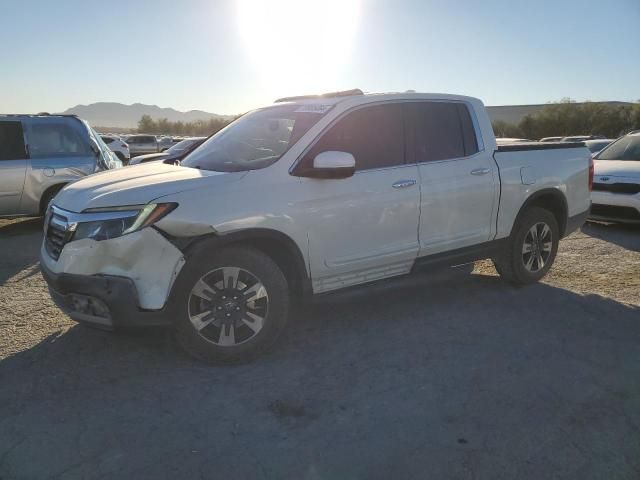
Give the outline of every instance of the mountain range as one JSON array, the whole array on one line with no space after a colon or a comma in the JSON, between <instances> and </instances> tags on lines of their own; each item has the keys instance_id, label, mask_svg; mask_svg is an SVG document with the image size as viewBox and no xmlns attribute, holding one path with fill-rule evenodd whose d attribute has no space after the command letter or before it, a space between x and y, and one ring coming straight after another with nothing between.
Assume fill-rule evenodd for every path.
<instances>
[{"instance_id":1,"label":"mountain range","mask_svg":"<svg viewBox=\"0 0 640 480\"><path fill-rule=\"evenodd\" d=\"M216 114L198 110L183 112L170 108L163 108L156 105L149 105L138 103L129 105L113 102L100 102L87 105L77 105L61 113L68 114L74 114L87 121L94 127L133 128L137 127L138 122L143 115L150 115L154 120L165 118L173 122L192 122L198 120L208 120L212 118L218 118L229 119L233 116Z\"/></svg>"}]
</instances>

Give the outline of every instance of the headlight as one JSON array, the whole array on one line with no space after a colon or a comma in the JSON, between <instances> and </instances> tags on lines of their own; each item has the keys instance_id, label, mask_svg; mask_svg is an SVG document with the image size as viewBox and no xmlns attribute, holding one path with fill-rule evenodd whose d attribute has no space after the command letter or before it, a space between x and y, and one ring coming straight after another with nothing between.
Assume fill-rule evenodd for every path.
<instances>
[{"instance_id":1,"label":"headlight","mask_svg":"<svg viewBox=\"0 0 640 480\"><path fill-rule=\"evenodd\" d=\"M102 208L85 210L82 215L86 215L86 221L79 221L75 226L73 240L89 238L99 241L114 238L137 231L158 221L177 207L177 203L162 203L154 204Z\"/></svg>"}]
</instances>

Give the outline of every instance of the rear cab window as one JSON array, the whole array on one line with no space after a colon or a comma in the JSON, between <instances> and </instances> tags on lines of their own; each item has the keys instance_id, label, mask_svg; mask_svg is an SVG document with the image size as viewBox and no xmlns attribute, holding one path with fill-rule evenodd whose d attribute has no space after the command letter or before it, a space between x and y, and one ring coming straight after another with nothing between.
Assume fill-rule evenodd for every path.
<instances>
[{"instance_id":1,"label":"rear cab window","mask_svg":"<svg viewBox=\"0 0 640 480\"><path fill-rule=\"evenodd\" d=\"M414 140L414 155L416 163L447 160L466 157L473 155L479 151L477 138L471 117L467 106L460 102L428 101L426 102L413 102L408 104L409 114L413 128L411 134Z\"/></svg>"}]
</instances>

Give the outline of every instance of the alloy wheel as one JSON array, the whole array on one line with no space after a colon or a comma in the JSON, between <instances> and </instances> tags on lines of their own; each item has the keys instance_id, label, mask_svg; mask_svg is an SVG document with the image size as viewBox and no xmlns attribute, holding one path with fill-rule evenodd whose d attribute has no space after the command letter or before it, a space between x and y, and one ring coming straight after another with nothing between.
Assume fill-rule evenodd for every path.
<instances>
[{"instance_id":1,"label":"alloy wheel","mask_svg":"<svg viewBox=\"0 0 640 480\"><path fill-rule=\"evenodd\" d=\"M538 222L531 227L527 232L525 236L522 248L522 260L526 270L532 273L538 272L544 268L547 263L552 252L553 241L551 228L545 222Z\"/></svg>"},{"instance_id":2,"label":"alloy wheel","mask_svg":"<svg viewBox=\"0 0 640 480\"><path fill-rule=\"evenodd\" d=\"M188 301L188 313L190 321L200 336L210 342L223 347L235 346L246 342L257 335L262 329L268 314L269 306L269 297L266 289L262 282L255 275L248 271L237 267L221 267L207 273L198 280L191 290Z\"/></svg>"}]
</instances>

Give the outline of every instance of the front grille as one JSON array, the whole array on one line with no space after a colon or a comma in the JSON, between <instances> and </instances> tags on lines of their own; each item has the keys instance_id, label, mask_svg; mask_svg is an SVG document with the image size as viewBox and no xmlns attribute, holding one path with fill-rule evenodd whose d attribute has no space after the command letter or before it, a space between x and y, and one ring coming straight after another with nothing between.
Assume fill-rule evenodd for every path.
<instances>
[{"instance_id":1,"label":"front grille","mask_svg":"<svg viewBox=\"0 0 640 480\"><path fill-rule=\"evenodd\" d=\"M614 183L610 184L600 183L593 183L593 191L605 191L613 193L624 194L635 194L640 193L640 183Z\"/></svg>"},{"instance_id":2,"label":"front grille","mask_svg":"<svg viewBox=\"0 0 640 480\"><path fill-rule=\"evenodd\" d=\"M593 204L591 210L591 215L612 219L629 220L640 220L640 212L636 209L632 207L612 206L609 205Z\"/></svg>"},{"instance_id":3,"label":"front grille","mask_svg":"<svg viewBox=\"0 0 640 480\"><path fill-rule=\"evenodd\" d=\"M54 259L57 260L65 244L69 242L74 232L70 230L67 218L62 215L53 208L48 213L45 240L45 245L47 253Z\"/></svg>"}]
</instances>

